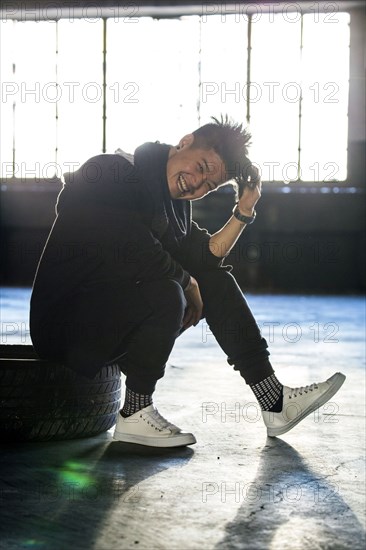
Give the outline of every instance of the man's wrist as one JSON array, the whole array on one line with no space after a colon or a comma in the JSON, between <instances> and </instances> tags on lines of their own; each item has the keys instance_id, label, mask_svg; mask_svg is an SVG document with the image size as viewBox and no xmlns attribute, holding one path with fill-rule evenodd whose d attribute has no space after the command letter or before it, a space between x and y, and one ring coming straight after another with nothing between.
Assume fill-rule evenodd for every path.
<instances>
[{"instance_id":1,"label":"man's wrist","mask_svg":"<svg viewBox=\"0 0 366 550\"><path fill-rule=\"evenodd\" d=\"M254 207L248 209L241 206L239 202L237 202L235 206L236 206L238 210L241 215L251 217L253 216L255 211Z\"/></svg>"},{"instance_id":2,"label":"man's wrist","mask_svg":"<svg viewBox=\"0 0 366 550\"><path fill-rule=\"evenodd\" d=\"M256 216L256 212L254 208L250 211L244 211L240 208L238 203L234 206L233 210L233 214L236 219L240 222L248 225L254 222Z\"/></svg>"}]
</instances>

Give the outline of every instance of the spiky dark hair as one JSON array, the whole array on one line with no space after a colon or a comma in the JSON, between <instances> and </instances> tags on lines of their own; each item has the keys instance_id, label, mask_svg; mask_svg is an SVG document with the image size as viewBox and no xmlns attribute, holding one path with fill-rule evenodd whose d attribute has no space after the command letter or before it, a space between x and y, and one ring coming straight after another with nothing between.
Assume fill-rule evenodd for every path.
<instances>
[{"instance_id":1,"label":"spiky dark hair","mask_svg":"<svg viewBox=\"0 0 366 550\"><path fill-rule=\"evenodd\" d=\"M254 184L258 177L258 174L247 156L251 138L251 134L243 127L243 124L235 122L226 115L222 115L220 120L212 116L213 122L204 125L193 132L194 138L193 147L200 147L206 149L213 149L220 157L225 165L228 181L237 183L237 198L241 196L243 190L246 185Z\"/></svg>"}]
</instances>

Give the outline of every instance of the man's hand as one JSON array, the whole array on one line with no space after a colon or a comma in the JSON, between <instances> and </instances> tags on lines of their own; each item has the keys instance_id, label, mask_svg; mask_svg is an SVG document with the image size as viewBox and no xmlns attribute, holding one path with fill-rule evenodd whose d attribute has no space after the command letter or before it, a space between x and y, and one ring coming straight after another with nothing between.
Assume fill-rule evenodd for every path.
<instances>
[{"instance_id":1,"label":"man's hand","mask_svg":"<svg viewBox=\"0 0 366 550\"><path fill-rule=\"evenodd\" d=\"M187 301L187 305L183 321L183 326L186 331L192 325L196 326L200 320L202 315L203 304L198 284L195 278L191 277L190 283L188 289L185 290L185 297Z\"/></svg>"},{"instance_id":2,"label":"man's hand","mask_svg":"<svg viewBox=\"0 0 366 550\"><path fill-rule=\"evenodd\" d=\"M251 168L251 178L254 178L253 186L255 181L256 183L254 187L246 186L245 187L241 196L238 203L239 210L242 215L252 216L254 211L255 206L261 196L261 180L258 169L252 165Z\"/></svg>"}]
</instances>

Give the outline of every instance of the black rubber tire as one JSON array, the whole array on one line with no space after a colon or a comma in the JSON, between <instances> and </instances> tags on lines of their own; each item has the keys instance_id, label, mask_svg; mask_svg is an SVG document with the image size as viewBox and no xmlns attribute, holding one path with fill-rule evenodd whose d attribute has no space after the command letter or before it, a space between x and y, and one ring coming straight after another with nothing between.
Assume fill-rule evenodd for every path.
<instances>
[{"instance_id":1,"label":"black rubber tire","mask_svg":"<svg viewBox=\"0 0 366 550\"><path fill-rule=\"evenodd\" d=\"M62 365L41 360L37 356L32 346L0 345L0 442L9 441L36 441L63 440L94 436L106 431L114 425L120 408L121 386L120 368L118 364L105 365L92 380L80 375Z\"/></svg>"}]
</instances>

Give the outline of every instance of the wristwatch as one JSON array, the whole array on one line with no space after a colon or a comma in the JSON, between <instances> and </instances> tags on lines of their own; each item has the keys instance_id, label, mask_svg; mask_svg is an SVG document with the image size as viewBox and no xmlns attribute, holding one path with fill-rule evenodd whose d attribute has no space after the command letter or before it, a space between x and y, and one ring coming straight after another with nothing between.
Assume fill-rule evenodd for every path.
<instances>
[{"instance_id":1,"label":"wristwatch","mask_svg":"<svg viewBox=\"0 0 366 550\"><path fill-rule=\"evenodd\" d=\"M254 209L253 216L246 216L241 214L239 210L238 204L236 203L233 209L233 214L235 218L239 220L239 221L248 225L254 222L254 221L256 217L256 212Z\"/></svg>"}]
</instances>

